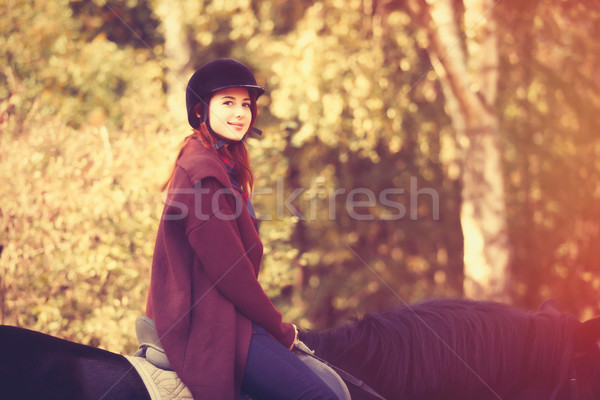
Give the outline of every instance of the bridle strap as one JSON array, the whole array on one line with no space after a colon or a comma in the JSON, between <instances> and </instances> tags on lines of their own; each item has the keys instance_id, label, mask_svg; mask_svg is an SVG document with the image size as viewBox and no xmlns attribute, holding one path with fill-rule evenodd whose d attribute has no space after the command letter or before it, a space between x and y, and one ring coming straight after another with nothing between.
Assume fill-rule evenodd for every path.
<instances>
[{"instance_id":1,"label":"bridle strap","mask_svg":"<svg viewBox=\"0 0 600 400\"><path fill-rule=\"evenodd\" d=\"M333 365L327 361L315 355L313 351L308 348L303 342L298 342L298 344L294 346L294 350L309 356L326 365L332 369L345 381L346 381L380 400L387 400L364 382L343 370ZM579 400L577 399L571 399L574 400Z\"/></svg>"}]
</instances>

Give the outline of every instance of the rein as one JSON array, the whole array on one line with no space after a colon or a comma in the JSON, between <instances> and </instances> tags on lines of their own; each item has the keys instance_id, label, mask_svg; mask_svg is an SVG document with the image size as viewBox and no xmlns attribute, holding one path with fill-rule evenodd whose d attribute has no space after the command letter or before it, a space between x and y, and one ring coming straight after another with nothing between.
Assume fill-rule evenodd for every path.
<instances>
[{"instance_id":1,"label":"rein","mask_svg":"<svg viewBox=\"0 0 600 400\"><path fill-rule=\"evenodd\" d=\"M580 400L581 398L580 396L578 383L577 378L575 371L573 367L569 368L571 369L569 379L569 390L570 394L569 399L572 400Z\"/></svg>"},{"instance_id":2,"label":"rein","mask_svg":"<svg viewBox=\"0 0 600 400\"><path fill-rule=\"evenodd\" d=\"M365 383L361 380L348 373L342 369L333 365L327 361L315 355L313 350L312 350L302 342L300 341L294 346L294 350L309 356L326 365L335 371L342 379L380 400L386 400L386 399Z\"/></svg>"}]
</instances>

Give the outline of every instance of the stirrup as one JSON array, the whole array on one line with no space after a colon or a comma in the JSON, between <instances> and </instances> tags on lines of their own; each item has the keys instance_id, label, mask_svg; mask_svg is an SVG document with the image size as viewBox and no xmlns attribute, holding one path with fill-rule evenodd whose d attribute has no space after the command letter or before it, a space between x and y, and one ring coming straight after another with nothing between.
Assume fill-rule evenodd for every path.
<instances>
[{"instance_id":1,"label":"stirrup","mask_svg":"<svg viewBox=\"0 0 600 400\"><path fill-rule=\"evenodd\" d=\"M173 371L173 368L168 360L160 342L154 321L147 317L138 317L135 324L137 337L139 345L139 349L134 355L134 356L146 358L149 362L158 368L166 370Z\"/></svg>"}]
</instances>

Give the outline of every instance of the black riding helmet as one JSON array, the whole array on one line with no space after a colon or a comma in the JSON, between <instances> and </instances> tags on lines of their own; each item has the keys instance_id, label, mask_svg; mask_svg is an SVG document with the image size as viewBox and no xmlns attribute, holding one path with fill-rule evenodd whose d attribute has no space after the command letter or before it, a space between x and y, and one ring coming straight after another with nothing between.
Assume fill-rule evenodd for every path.
<instances>
[{"instance_id":1,"label":"black riding helmet","mask_svg":"<svg viewBox=\"0 0 600 400\"><path fill-rule=\"evenodd\" d=\"M194 129L198 129L201 123L207 119L207 112L203 110L202 115L203 121L198 118L195 108L198 103L202 103L204 109L207 108L211 94L219 90L235 87L239 87L246 88L254 94L254 100L258 99L265 91L263 87L258 86L254 76L247 66L240 62L233 59L224 58L214 60L202 66L193 74L188 83L186 91L186 105L189 123ZM253 113L251 127L256 117L256 113L254 109Z\"/></svg>"}]
</instances>

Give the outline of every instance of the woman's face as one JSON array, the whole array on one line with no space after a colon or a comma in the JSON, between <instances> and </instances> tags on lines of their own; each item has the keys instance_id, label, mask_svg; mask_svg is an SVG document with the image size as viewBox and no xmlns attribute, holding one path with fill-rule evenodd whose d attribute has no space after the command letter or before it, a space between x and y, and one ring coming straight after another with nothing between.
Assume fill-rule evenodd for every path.
<instances>
[{"instance_id":1,"label":"woman's face","mask_svg":"<svg viewBox=\"0 0 600 400\"><path fill-rule=\"evenodd\" d=\"M241 140L248 131L252 119L251 104L251 100L247 89L243 88L235 87L217 91L210 100L209 105L209 120L211 128L217 133L223 137L230 140L237 141Z\"/></svg>"}]
</instances>

